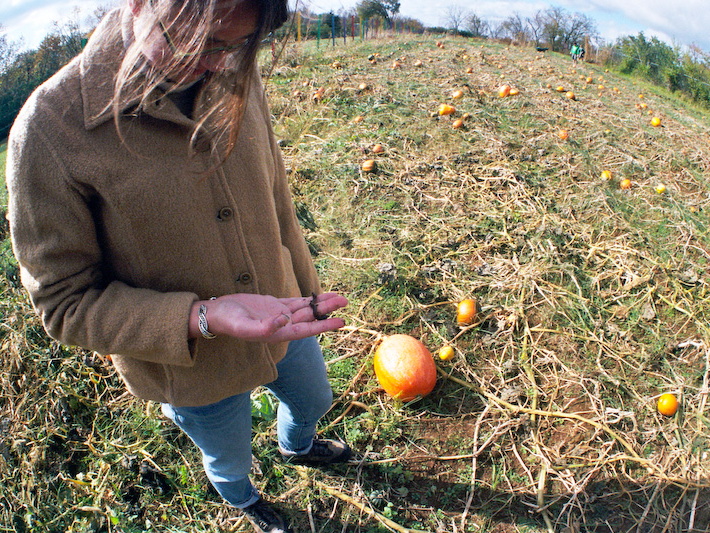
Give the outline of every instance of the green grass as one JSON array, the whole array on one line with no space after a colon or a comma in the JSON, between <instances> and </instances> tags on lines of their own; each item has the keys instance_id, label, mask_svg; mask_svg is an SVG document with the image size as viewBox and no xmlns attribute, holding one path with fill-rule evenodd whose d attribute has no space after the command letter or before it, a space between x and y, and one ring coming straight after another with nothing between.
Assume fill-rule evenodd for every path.
<instances>
[{"instance_id":1,"label":"green grass","mask_svg":"<svg viewBox=\"0 0 710 533\"><path fill-rule=\"evenodd\" d=\"M299 530L367 532L389 531L386 518L401 530L540 533L581 524L580 532L661 531L673 520L681 528L708 529L710 414L707 398L710 297L707 286L710 153L708 115L657 89L589 63L574 71L565 56L481 41L449 38L437 49L434 38L412 37L316 48L312 43L288 47L267 86L299 215L324 286L348 295L347 329L323 336L324 352L336 399L320 427L324 434L345 437L363 457L363 463L321 471L280 464L273 446L275 400L261 390L254 395L254 452L262 473L253 477L261 490L281 502ZM192 532L248 530L208 486L193 446L160 416L158 406L133 400L123 390L108 360L47 340L17 279L16 267L4 234L0 342L3 348L0 414L0 523L19 531L149 531ZM397 332L417 336L433 351L448 343L457 350L453 361L439 363L443 373L432 395L404 406L383 394L372 372L371 355L381 336ZM466 296L480 302L480 321L466 329L455 325L455 303ZM683 400L680 416L665 419L654 411L654 397L670 390ZM164 474L168 491L149 484L136 467L144 459ZM462 131L451 128L451 119L435 114L441 102L454 103L458 116L471 115ZM651 129L646 113L636 108L640 92L665 126ZM498 99L495 89L505 81L522 90L516 98ZM559 84L575 89L576 103L553 90ZM378 172L361 172L362 159L377 158ZM312 90L327 89L321 102L311 100ZM632 179L632 190L619 190L621 177ZM452 89L463 88L466 96L452 102ZM570 131L567 143L556 137L560 127ZM374 143L384 144L385 154L372 156ZM614 172L611 182L598 177L604 168ZM667 184L666 195L654 192L658 182Z\"/></svg>"}]
</instances>

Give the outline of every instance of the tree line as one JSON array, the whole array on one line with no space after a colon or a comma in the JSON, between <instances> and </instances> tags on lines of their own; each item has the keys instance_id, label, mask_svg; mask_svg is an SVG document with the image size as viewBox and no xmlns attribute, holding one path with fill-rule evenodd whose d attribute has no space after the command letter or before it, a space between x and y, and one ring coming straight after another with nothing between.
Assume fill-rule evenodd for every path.
<instances>
[{"instance_id":1,"label":"tree line","mask_svg":"<svg viewBox=\"0 0 710 533\"><path fill-rule=\"evenodd\" d=\"M655 84L684 95L691 100L710 109L710 55L693 44L686 50L670 46L654 37L649 39L642 32L636 36L629 36L618 39L617 44L609 49L605 63L616 68L623 73L643 78Z\"/></svg>"},{"instance_id":2,"label":"tree line","mask_svg":"<svg viewBox=\"0 0 710 533\"><path fill-rule=\"evenodd\" d=\"M17 114L29 95L40 85L80 52L86 40L87 32L83 30L79 18L79 9L75 7L71 19L61 24L55 22L50 32L41 42L36 50L21 51L22 42L9 42L0 25L0 139L6 137ZM107 7L97 8L84 24L93 28L107 11Z\"/></svg>"},{"instance_id":3,"label":"tree line","mask_svg":"<svg viewBox=\"0 0 710 533\"><path fill-rule=\"evenodd\" d=\"M710 110L710 56L694 45L686 49L669 45L655 38L647 38L642 34L619 38L615 43L603 45L600 41L596 23L586 15L569 12L557 6L539 11L529 18L516 13L495 24L482 19L478 15L456 5L450 5L444 13L445 26L431 28L414 19L399 16L400 4L398 0L361 0L353 9L314 15L306 9L300 10L304 20L320 20L328 28L333 28L338 35L343 35L347 29L343 26L353 17L363 20L380 20L383 28L399 25L412 32L448 32L472 38L495 39L566 54L574 43L593 46L595 60L626 74L637 76L681 94ZM81 51L89 32L82 29L79 20L79 11L76 7L72 19L62 24L56 23L36 50L20 51L20 43L9 42L0 27L0 139L6 136L18 112L31 92ZM99 7L87 20L85 25L93 29L109 7ZM316 25L306 25L305 38L315 37ZM279 39L293 29L287 24L275 37Z\"/></svg>"},{"instance_id":4,"label":"tree line","mask_svg":"<svg viewBox=\"0 0 710 533\"><path fill-rule=\"evenodd\" d=\"M553 6L539 11L528 17L515 13L496 23L485 20L473 12L459 5L454 4L449 6L445 11L444 17L448 28L455 33L471 37L498 39L505 39L518 44L530 44L557 52L566 53L574 43L582 44L586 41L594 42L599 40L599 33L595 21L586 15L579 13L571 13L560 7Z\"/></svg>"}]
</instances>

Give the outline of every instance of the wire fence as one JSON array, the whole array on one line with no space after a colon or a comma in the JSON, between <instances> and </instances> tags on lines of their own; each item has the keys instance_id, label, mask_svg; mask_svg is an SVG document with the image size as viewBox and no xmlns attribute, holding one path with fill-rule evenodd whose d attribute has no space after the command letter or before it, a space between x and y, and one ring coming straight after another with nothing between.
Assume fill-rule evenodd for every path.
<instances>
[{"instance_id":1,"label":"wire fence","mask_svg":"<svg viewBox=\"0 0 710 533\"><path fill-rule=\"evenodd\" d=\"M380 37L384 32L399 33L414 32L416 26L408 21L388 20L377 17L369 18L364 18L354 15L346 15L342 16L331 14L311 16L301 11L296 11L294 20L295 28L295 39L298 43L310 36L315 37L319 46L322 40L330 40L333 47L341 37L345 44L349 36L353 41L357 38L362 40Z\"/></svg>"}]
</instances>

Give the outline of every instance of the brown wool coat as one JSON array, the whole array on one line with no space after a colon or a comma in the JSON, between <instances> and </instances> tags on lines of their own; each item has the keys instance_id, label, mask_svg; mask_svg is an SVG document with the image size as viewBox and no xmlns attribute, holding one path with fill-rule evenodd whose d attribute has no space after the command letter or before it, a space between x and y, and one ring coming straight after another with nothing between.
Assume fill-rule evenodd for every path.
<instances>
[{"instance_id":1,"label":"brown wool coat","mask_svg":"<svg viewBox=\"0 0 710 533\"><path fill-rule=\"evenodd\" d=\"M12 240L23 281L49 335L63 343L113 355L114 364L129 389L136 396L179 406L208 404L272 381L276 376L275 364L285 353L286 345L251 343L229 338L188 340L188 316L193 301L236 292L269 294L279 297L308 295L319 290L316 273L293 207L281 155L270 126L270 115L259 76L255 75L236 148L216 174L205 177L203 172L213 165L208 139L203 138L194 146L199 153L188 158L188 145L193 122L159 91L141 114L125 113L121 120L129 148L121 142L108 106L112 96L114 78L123 49L119 12L110 13L96 30L83 53L33 94L14 123L8 146L7 179Z\"/></svg>"}]
</instances>

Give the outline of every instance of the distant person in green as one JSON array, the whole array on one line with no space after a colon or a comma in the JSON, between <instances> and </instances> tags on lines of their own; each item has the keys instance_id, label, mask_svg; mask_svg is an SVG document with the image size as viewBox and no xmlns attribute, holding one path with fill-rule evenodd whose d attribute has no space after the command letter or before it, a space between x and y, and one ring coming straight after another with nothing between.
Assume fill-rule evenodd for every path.
<instances>
[{"instance_id":1,"label":"distant person in green","mask_svg":"<svg viewBox=\"0 0 710 533\"><path fill-rule=\"evenodd\" d=\"M577 64L577 63L580 58L580 53L581 49L576 42L571 46L570 51L570 55L573 62L573 63Z\"/></svg>"},{"instance_id":2,"label":"distant person in green","mask_svg":"<svg viewBox=\"0 0 710 533\"><path fill-rule=\"evenodd\" d=\"M332 406L332 393L317 335L343 327L343 319L327 316L348 304L344 295L323 292L296 215L256 60L260 43L287 20L287 0L126 0L105 16L81 54L32 94L15 122L8 141L7 178L12 243L24 283L48 333L58 341L108 355L132 395L161 403L163 413L186 433L200 449L206 474L223 499L244 513L258 533L288 533L289 524L249 481L252 463L250 392L264 385L278 398L277 432L279 455L287 462L316 465L348 461L352 451L344 441L316 436L316 423Z\"/></svg>"}]
</instances>

